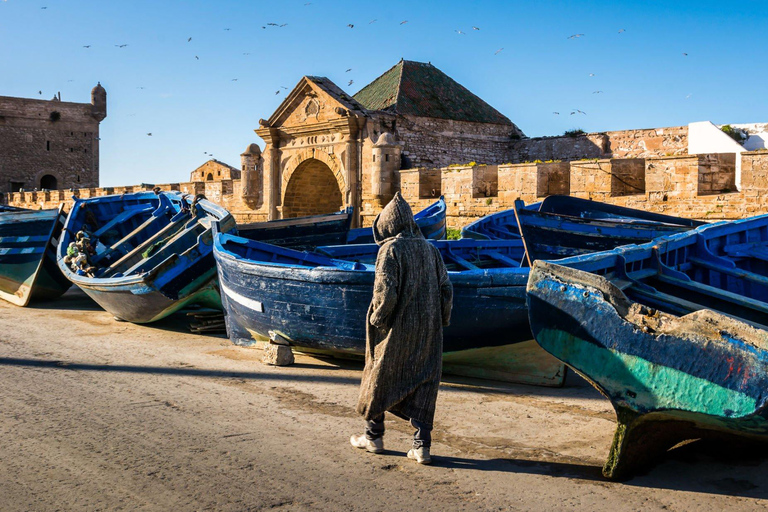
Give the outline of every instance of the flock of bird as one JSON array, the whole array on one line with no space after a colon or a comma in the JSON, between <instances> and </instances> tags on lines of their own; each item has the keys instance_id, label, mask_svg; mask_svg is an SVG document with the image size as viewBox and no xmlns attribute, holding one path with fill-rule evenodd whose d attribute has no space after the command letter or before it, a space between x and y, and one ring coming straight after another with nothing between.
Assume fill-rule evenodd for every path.
<instances>
[{"instance_id":1,"label":"flock of bird","mask_svg":"<svg viewBox=\"0 0 768 512\"><path fill-rule=\"evenodd\" d=\"M269 22L261 26L262 29L273 28L280 29L288 26L288 23L283 23ZM577 40L586 36L584 33L576 33L567 37L568 40ZM570 111L569 115L588 115L583 111L575 108ZM129 43L122 43L118 44L114 44L114 47L121 49L128 47ZM454 32L459 35L463 36L468 35L466 31L459 29L455 29ZM285 86L281 86L275 91L275 95L279 95L282 90L288 90L289 88ZM471 26L471 32L477 32L482 30L477 26ZM501 47L494 52L494 56L500 54L505 48ZM347 23L346 28L353 29L357 26L353 23ZM368 25L376 23L379 19L371 19L368 23ZM351 87L354 83L354 79L349 79L347 85ZM408 19L398 22L401 26L407 24ZM186 39L186 43L191 43L194 37L191 36ZM85 49L91 49L92 45L88 44L81 47ZM595 90L592 94L602 94L603 90ZM305 2L304 7L312 6L312 2ZM623 28L617 31L621 34L627 31ZM559 115L561 113L553 110L552 115ZM200 61L199 55L194 55L194 59ZM243 52L244 57L250 55L250 52ZM345 73L351 72L353 68L347 68ZM231 82L237 82L239 78L232 78ZM589 77L594 77L596 73L589 73ZM682 56L687 57L688 53L683 52ZM48 6L42 6L41 9L46 10ZM148 132L146 136L152 136L152 132ZM223 31L230 31L230 28L224 28ZM145 89L145 87L141 86L136 89ZM691 94L688 94L685 99L690 98ZM42 90L37 92L42 95ZM214 155L205 153L212 157Z\"/></svg>"}]
</instances>

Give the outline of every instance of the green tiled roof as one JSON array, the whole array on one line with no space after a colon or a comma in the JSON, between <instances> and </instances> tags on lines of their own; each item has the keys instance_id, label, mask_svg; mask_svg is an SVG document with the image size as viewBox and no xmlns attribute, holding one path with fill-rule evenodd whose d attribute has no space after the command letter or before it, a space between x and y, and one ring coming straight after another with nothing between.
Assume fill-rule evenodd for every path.
<instances>
[{"instance_id":1,"label":"green tiled roof","mask_svg":"<svg viewBox=\"0 0 768 512\"><path fill-rule=\"evenodd\" d=\"M368 110L381 110L398 114L473 122L512 125L510 120L457 82L431 64L401 60L400 62L354 95L354 99Z\"/></svg>"}]
</instances>

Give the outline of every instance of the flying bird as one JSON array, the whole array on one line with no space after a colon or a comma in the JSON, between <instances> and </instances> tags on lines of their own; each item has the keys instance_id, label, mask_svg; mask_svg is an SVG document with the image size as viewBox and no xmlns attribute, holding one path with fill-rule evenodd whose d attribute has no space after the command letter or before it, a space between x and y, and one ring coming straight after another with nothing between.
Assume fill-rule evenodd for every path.
<instances>
[{"instance_id":1,"label":"flying bird","mask_svg":"<svg viewBox=\"0 0 768 512\"><path fill-rule=\"evenodd\" d=\"M404 20L400 22L400 25L404 25L404 24L408 23L408 20Z\"/></svg>"},{"instance_id":2,"label":"flying bird","mask_svg":"<svg viewBox=\"0 0 768 512\"><path fill-rule=\"evenodd\" d=\"M286 23L279 25L279 29L280 28L287 26L287 23Z\"/></svg>"},{"instance_id":3,"label":"flying bird","mask_svg":"<svg viewBox=\"0 0 768 512\"><path fill-rule=\"evenodd\" d=\"M465 33L463 31L459 30L455 30L456 33L460 35L465 35Z\"/></svg>"},{"instance_id":4,"label":"flying bird","mask_svg":"<svg viewBox=\"0 0 768 512\"><path fill-rule=\"evenodd\" d=\"M222 30L226 31L230 31L232 29L229 28L225 28Z\"/></svg>"},{"instance_id":5,"label":"flying bird","mask_svg":"<svg viewBox=\"0 0 768 512\"><path fill-rule=\"evenodd\" d=\"M502 47L503 48L499 48L494 54L494 55L498 55L501 51L503 51L504 48Z\"/></svg>"},{"instance_id":6,"label":"flying bird","mask_svg":"<svg viewBox=\"0 0 768 512\"><path fill-rule=\"evenodd\" d=\"M236 82L234 81L238 81L238 79L236 78L235 78L230 81Z\"/></svg>"},{"instance_id":7,"label":"flying bird","mask_svg":"<svg viewBox=\"0 0 768 512\"><path fill-rule=\"evenodd\" d=\"M617 32L620 33L622 33L626 31L626 29L621 29Z\"/></svg>"},{"instance_id":8,"label":"flying bird","mask_svg":"<svg viewBox=\"0 0 768 512\"><path fill-rule=\"evenodd\" d=\"M137 86L137 89L141 89L142 90L146 88L143 86Z\"/></svg>"},{"instance_id":9,"label":"flying bird","mask_svg":"<svg viewBox=\"0 0 768 512\"><path fill-rule=\"evenodd\" d=\"M593 77L596 75L593 73L589 73L590 78L591 77Z\"/></svg>"},{"instance_id":10,"label":"flying bird","mask_svg":"<svg viewBox=\"0 0 768 512\"><path fill-rule=\"evenodd\" d=\"M267 23L267 26L278 26L278 24L276 23L269 22L271 23Z\"/></svg>"},{"instance_id":11,"label":"flying bird","mask_svg":"<svg viewBox=\"0 0 768 512\"><path fill-rule=\"evenodd\" d=\"M44 10L48 8L49 7L45 6L40 8L42 9L43 10Z\"/></svg>"},{"instance_id":12,"label":"flying bird","mask_svg":"<svg viewBox=\"0 0 768 512\"><path fill-rule=\"evenodd\" d=\"M586 34L575 34L570 36L566 39L572 39L579 38L585 35Z\"/></svg>"},{"instance_id":13,"label":"flying bird","mask_svg":"<svg viewBox=\"0 0 768 512\"><path fill-rule=\"evenodd\" d=\"M369 24L372 24L376 22L377 20L378 19L374 19L370 21L369 20Z\"/></svg>"},{"instance_id":14,"label":"flying bird","mask_svg":"<svg viewBox=\"0 0 768 512\"><path fill-rule=\"evenodd\" d=\"M593 94L599 94L604 92L600 90L599 90L595 91L593 91Z\"/></svg>"},{"instance_id":15,"label":"flying bird","mask_svg":"<svg viewBox=\"0 0 768 512\"><path fill-rule=\"evenodd\" d=\"M688 53L685 53L684 51L683 56L688 56Z\"/></svg>"},{"instance_id":16,"label":"flying bird","mask_svg":"<svg viewBox=\"0 0 768 512\"><path fill-rule=\"evenodd\" d=\"M352 68L348 68L345 72L349 72L352 71Z\"/></svg>"},{"instance_id":17,"label":"flying bird","mask_svg":"<svg viewBox=\"0 0 768 512\"><path fill-rule=\"evenodd\" d=\"M245 55L247 56L251 54L247 52L246 52L242 54Z\"/></svg>"},{"instance_id":18,"label":"flying bird","mask_svg":"<svg viewBox=\"0 0 768 512\"><path fill-rule=\"evenodd\" d=\"M123 44L117 45L117 44L113 46L120 48L123 48L128 46L128 44Z\"/></svg>"},{"instance_id":19,"label":"flying bird","mask_svg":"<svg viewBox=\"0 0 768 512\"><path fill-rule=\"evenodd\" d=\"M279 88L275 93L275 95L278 95L280 92Z\"/></svg>"},{"instance_id":20,"label":"flying bird","mask_svg":"<svg viewBox=\"0 0 768 512\"><path fill-rule=\"evenodd\" d=\"M195 59L198 60L199 60L199 56L195 55Z\"/></svg>"},{"instance_id":21,"label":"flying bird","mask_svg":"<svg viewBox=\"0 0 768 512\"><path fill-rule=\"evenodd\" d=\"M349 80L348 85L349 86L351 86L354 82L354 80Z\"/></svg>"},{"instance_id":22,"label":"flying bird","mask_svg":"<svg viewBox=\"0 0 768 512\"><path fill-rule=\"evenodd\" d=\"M693 94L690 94L686 95L685 99L689 99L692 95Z\"/></svg>"},{"instance_id":23,"label":"flying bird","mask_svg":"<svg viewBox=\"0 0 768 512\"><path fill-rule=\"evenodd\" d=\"M42 91L40 90L38 91L39 95L42 95Z\"/></svg>"},{"instance_id":24,"label":"flying bird","mask_svg":"<svg viewBox=\"0 0 768 512\"><path fill-rule=\"evenodd\" d=\"M573 114L579 113L585 115L586 115L586 113L578 109L574 109L570 114L571 115L575 115Z\"/></svg>"},{"instance_id":25,"label":"flying bird","mask_svg":"<svg viewBox=\"0 0 768 512\"><path fill-rule=\"evenodd\" d=\"M148 131L147 136L152 136L152 134L153 133L149 132Z\"/></svg>"},{"instance_id":26,"label":"flying bird","mask_svg":"<svg viewBox=\"0 0 768 512\"><path fill-rule=\"evenodd\" d=\"M346 25L350 28L354 28L354 24L348 24Z\"/></svg>"},{"instance_id":27,"label":"flying bird","mask_svg":"<svg viewBox=\"0 0 768 512\"><path fill-rule=\"evenodd\" d=\"M479 31L480 29L479 27L473 26L472 29L475 30Z\"/></svg>"},{"instance_id":28,"label":"flying bird","mask_svg":"<svg viewBox=\"0 0 768 512\"><path fill-rule=\"evenodd\" d=\"M551 112L555 115L560 115L560 113L558 112Z\"/></svg>"},{"instance_id":29,"label":"flying bird","mask_svg":"<svg viewBox=\"0 0 768 512\"><path fill-rule=\"evenodd\" d=\"M84 45L83 48L91 48L91 45Z\"/></svg>"}]
</instances>

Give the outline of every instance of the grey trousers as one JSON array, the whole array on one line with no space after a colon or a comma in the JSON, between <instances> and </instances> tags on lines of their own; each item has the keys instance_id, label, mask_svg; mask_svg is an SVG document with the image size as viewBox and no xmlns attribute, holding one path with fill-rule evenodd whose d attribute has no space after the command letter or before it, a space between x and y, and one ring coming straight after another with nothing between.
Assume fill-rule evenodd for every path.
<instances>
[{"instance_id":1,"label":"grey trousers","mask_svg":"<svg viewBox=\"0 0 768 512\"><path fill-rule=\"evenodd\" d=\"M414 419L410 419L411 424L415 429L413 441L413 448L418 448L422 447L427 448L431 448L431 433L433 426L429 424L418 421ZM384 413L380 416L370 421L366 421L365 434L367 439L372 440L381 438L385 434Z\"/></svg>"}]
</instances>

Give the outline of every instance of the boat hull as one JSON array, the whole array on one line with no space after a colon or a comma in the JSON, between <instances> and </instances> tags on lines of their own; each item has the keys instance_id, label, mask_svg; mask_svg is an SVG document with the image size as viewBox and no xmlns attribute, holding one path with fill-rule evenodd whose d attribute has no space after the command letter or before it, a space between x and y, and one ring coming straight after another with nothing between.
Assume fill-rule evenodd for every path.
<instances>
[{"instance_id":1,"label":"boat hull","mask_svg":"<svg viewBox=\"0 0 768 512\"><path fill-rule=\"evenodd\" d=\"M274 267L232 257L228 253L220 251L217 243L215 251L229 337L235 344L248 345L277 336L296 348L329 353L363 356L365 350L367 310L372 298L374 275L372 271L348 271L329 268L298 268ZM454 293L451 325L444 329L444 347L447 372L456 374L541 385L562 386L564 373L562 364L541 351L521 344L532 339L528 325L525 297L526 268L513 272L492 274L479 272L469 276L451 275Z\"/></svg>"},{"instance_id":2,"label":"boat hull","mask_svg":"<svg viewBox=\"0 0 768 512\"><path fill-rule=\"evenodd\" d=\"M632 302L604 278L545 262L535 262L527 287L530 324L535 338L541 347L583 376L611 401L617 413L618 424L610 454L603 470L604 476L614 479L624 479L682 440L700 437L745 437L763 441L768 440L766 406L768 383L768 334L721 315L704 310L678 318Z\"/></svg>"},{"instance_id":3,"label":"boat hull","mask_svg":"<svg viewBox=\"0 0 768 512\"><path fill-rule=\"evenodd\" d=\"M227 211L203 199L191 206L180 193L143 193L109 196L76 201L67 220L65 233L59 245L59 267L65 276L117 319L141 324L157 321L188 305L195 304L221 308L215 263L212 252L214 223L221 232L235 231L235 221ZM84 223L90 223L94 239L99 241L97 253L92 259L93 266L98 267L95 277L78 275L64 263L66 249L74 234L80 230Z\"/></svg>"},{"instance_id":4,"label":"boat hull","mask_svg":"<svg viewBox=\"0 0 768 512\"><path fill-rule=\"evenodd\" d=\"M72 285L63 275L56 264L56 247L64 222L64 215L60 209L42 211L16 210L0 213L0 298L19 306L25 306L35 300L51 300L59 297Z\"/></svg>"}]
</instances>

